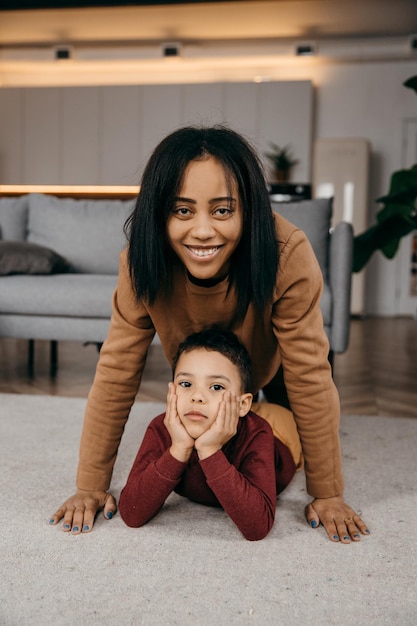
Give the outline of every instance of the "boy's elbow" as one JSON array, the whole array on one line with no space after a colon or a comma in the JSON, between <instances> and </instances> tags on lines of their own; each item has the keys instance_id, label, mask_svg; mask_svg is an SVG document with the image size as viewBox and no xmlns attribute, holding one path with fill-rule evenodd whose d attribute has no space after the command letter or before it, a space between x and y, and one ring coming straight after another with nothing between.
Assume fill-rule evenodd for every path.
<instances>
[{"instance_id":1,"label":"boy's elbow","mask_svg":"<svg viewBox=\"0 0 417 626\"><path fill-rule=\"evenodd\" d=\"M132 528L137 528L143 526L147 521L142 519L139 511L134 504L132 505L128 505L121 499L119 502L119 513L124 523L128 526Z\"/></svg>"},{"instance_id":2,"label":"boy's elbow","mask_svg":"<svg viewBox=\"0 0 417 626\"><path fill-rule=\"evenodd\" d=\"M133 516L125 516L121 514L121 517L123 521L128 527L133 528L138 528L144 525L144 522L140 520Z\"/></svg>"},{"instance_id":3,"label":"boy's elbow","mask_svg":"<svg viewBox=\"0 0 417 626\"><path fill-rule=\"evenodd\" d=\"M273 517L266 520L264 524L256 524L252 526L246 528L242 528L241 531L244 537L249 541L258 541L264 539L269 533L273 526L274 522L274 517Z\"/></svg>"},{"instance_id":4,"label":"boy's elbow","mask_svg":"<svg viewBox=\"0 0 417 626\"><path fill-rule=\"evenodd\" d=\"M253 532L243 533L244 537L249 541L259 541L263 539L267 536L271 529L272 528L267 528L267 529L260 532Z\"/></svg>"}]
</instances>

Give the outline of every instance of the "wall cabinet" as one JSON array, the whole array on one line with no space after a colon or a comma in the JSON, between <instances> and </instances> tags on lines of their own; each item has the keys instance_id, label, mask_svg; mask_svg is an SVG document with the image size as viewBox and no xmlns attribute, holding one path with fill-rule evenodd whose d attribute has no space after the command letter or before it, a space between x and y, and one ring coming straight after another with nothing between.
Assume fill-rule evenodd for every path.
<instances>
[{"instance_id":1,"label":"wall cabinet","mask_svg":"<svg viewBox=\"0 0 417 626\"><path fill-rule=\"evenodd\" d=\"M289 143L299 163L292 173L295 182L309 182L311 177L311 145L313 122L313 89L311 81L279 81L260 83L223 83L97 87L20 88L0 88L0 184L131 185L137 184L150 153L163 137L174 129L186 124L206 124L225 123L246 135L262 155L270 141L283 145Z\"/></svg>"}]
</instances>

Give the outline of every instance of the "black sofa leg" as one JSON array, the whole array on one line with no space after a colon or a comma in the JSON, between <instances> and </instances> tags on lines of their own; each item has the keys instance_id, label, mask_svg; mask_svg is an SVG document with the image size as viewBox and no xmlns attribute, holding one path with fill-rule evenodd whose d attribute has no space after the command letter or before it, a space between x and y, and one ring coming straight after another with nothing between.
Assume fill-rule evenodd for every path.
<instances>
[{"instance_id":1,"label":"black sofa leg","mask_svg":"<svg viewBox=\"0 0 417 626\"><path fill-rule=\"evenodd\" d=\"M50 373L51 377L55 377L57 372L58 366L58 342L55 340L51 340L50 345Z\"/></svg>"},{"instance_id":2,"label":"black sofa leg","mask_svg":"<svg viewBox=\"0 0 417 626\"><path fill-rule=\"evenodd\" d=\"M57 372L58 366L58 343L55 339L50 342L50 373L51 377L55 377ZM29 378L33 378L34 374L35 358L35 339L28 339L28 351L27 370Z\"/></svg>"},{"instance_id":3,"label":"black sofa leg","mask_svg":"<svg viewBox=\"0 0 417 626\"><path fill-rule=\"evenodd\" d=\"M32 378L34 374L34 367L35 347L35 343L34 339L29 339L28 342L28 353L27 368L27 372L29 377Z\"/></svg>"},{"instance_id":4,"label":"black sofa leg","mask_svg":"<svg viewBox=\"0 0 417 626\"><path fill-rule=\"evenodd\" d=\"M100 352L103 344L103 342L86 342L82 345L86 347L87 346L92 345L96 346L97 352L101 353Z\"/></svg>"}]
</instances>

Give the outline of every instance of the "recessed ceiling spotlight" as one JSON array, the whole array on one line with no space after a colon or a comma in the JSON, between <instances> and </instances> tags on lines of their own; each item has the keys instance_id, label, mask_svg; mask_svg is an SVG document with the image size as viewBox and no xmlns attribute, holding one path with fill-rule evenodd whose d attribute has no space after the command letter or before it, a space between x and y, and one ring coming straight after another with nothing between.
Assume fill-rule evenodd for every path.
<instances>
[{"instance_id":1,"label":"recessed ceiling spotlight","mask_svg":"<svg viewBox=\"0 0 417 626\"><path fill-rule=\"evenodd\" d=\"M296 44L295 49L295 55L298 56L314 56L317 52L317 47L315 43L311 43L307 42L306 43L302 43Z\"/></svg>"},{"instance_id":2,"label":"recessed ceiling spotlight","mask_svg":"<svg viewBox=\"0 0 417 626\"><path fill-rule=\"evenodd\" d=\"M165 57L177 57L181 56L181 44L177 42L168 42L162 44L162 56Z\"/></svg>"},{"instance_id":3,"label":"recessed ceiling spotlight","mask_svg":"<svg viewBox=\"0 0 417 626\"><path fill-rule=\"evenodd\" d=\"M67 45L59 45L54 48L54 56L55 60L67 60L72 58L73 54L73 50L71 46Z\"/></svg>"}]
</instances>

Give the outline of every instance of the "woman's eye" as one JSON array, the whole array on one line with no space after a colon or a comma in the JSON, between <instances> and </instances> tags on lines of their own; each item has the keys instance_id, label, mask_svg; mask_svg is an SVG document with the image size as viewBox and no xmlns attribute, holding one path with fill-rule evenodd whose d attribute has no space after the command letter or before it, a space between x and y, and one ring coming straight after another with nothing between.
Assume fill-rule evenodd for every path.
<instances>
[{"instance_id":1,"label":"woman's eye","mask_svg":"<svg viewBox=\"0 0 417 626\"><path fill-rule=\"evenodd\" d=\"M214 214L221 217L225 217L230 215L233 213L232 209L231 209L227 207L218 207L214 212Z\"/></svg>"},{"instance_id":2,"label":"woman's eye","mask_svg":"<svg viewBox=\"0 0 417 626\"><path fill-rule=\"evenodd\" d=\"M220 391L224 390L224 386L220 384L213 384L211 387L212 390L216 391Z\"/></svg>"},{"instance_id":3,"label":"woman's eye","mask_svg":"<svg viewBox=\"0 0 417 626\"><path fill-rule=\"evenodd\" d=\"M191 383L188 381L182 381L178 383L180 387L187 388L191 387Z\"/></svg>"},{"instance_id":4,"label":"woman's eye","mask_svg":"<svg viewBox=\"0 0 417 626\"><path fill-rule=\"evenodd\" d=\"M177 207L174 209L174 213L179 216L189 216L191 213L190 209L187 207Z\"/></svg>"}]
</instances>

